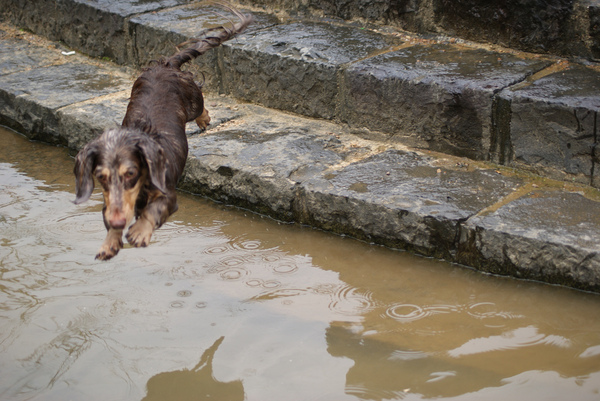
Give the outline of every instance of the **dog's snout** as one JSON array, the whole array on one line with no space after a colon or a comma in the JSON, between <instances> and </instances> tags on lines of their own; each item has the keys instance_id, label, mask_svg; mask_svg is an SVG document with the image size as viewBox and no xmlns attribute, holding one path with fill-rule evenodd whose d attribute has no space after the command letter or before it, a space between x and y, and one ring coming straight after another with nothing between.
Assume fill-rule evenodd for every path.
<instances>
[{"instance_id":1,"label":"dog's snout","mask_svg":"<svg viewBox=\"0 0 600 401\"><path fill-rule=\"evenodd\" d=\"M113 215L109 220L109 224L112 228L117 229L124 229L126 224L126 219L124 215L122 215L116 214L118 215Z\"/></svg>"}]
</instances>

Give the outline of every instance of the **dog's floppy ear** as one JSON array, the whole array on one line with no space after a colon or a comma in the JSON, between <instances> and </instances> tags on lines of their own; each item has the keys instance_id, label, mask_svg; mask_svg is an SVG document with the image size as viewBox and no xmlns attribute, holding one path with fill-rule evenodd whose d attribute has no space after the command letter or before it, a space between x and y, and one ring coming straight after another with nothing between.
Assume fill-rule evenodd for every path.
<instances>
[{"instance_id":1,"label":"dog's floppy ear","mask_svg":"<svg viewBox=\"0 0 600 401\"><path fill-rule=\"evenodd\" d=\"M146 136L142 136L138 142L137 145L148 167L150 182L159 190L163 193L167 193L166 184L166 169L164 152L161 146Z\"/></svg>"},{"instance_id":2,"label":"dog's floppy ear","mask_svg":"<svg viewBox=\"0 0 600 401\"><path fill-rule=\"evenodd\" d=\"M74 173L76 181L76 198L74 201L75 204L79 204L89 199L94 188L93 169L96 167L99 150L98 149L98 145L96 141L92 141L82 148L78 153L75 160Z\"/></svg>"}]
</instances>

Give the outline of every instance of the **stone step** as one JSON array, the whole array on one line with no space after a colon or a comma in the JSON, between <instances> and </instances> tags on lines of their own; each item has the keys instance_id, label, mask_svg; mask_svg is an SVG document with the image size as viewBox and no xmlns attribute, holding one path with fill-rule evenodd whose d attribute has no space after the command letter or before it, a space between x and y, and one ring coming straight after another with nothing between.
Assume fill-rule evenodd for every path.
<instances>
[{"instance_id":1,"label":"stone step","mask_svg":"<svg viewBox=\"0 0 600 401\"><path fill-rule=\"evenodd\" d=\"M275 10L293 15L322 15L360 22L364 24L390 25L421 34L447 35L475 41L496 44L525 51L571 57L581 57L589 59L600 59L600 0L538 0L522 1L518 0L500 1L478 0L383 0L379 1L315 0L240 0L245 5L258 5L270 10Z\"/></svg>"},{"instance_id":2,"label":"stone step","mask_svg":"<svg viewBox=\"0 0 600 401\"><path fill-rule=\"evenodd\" d=\"M387 29L374 30L336 21L297 19L281 20L272 14L255 10L256 21L245 34L199 59L193 69L204 76L207 93L221 93L268 107L343 123L368 138L397 141L409 146L521 168L552 178L599 186L596 149L597 114L600 107L600 71L594 63L580 64L550 57L489 48L452 40L432 40ZM64 0L59 2L7 0L2 16L14 24L65 44L89 55L139 67L158 57L172 54L177 44L197 35L204 29L227 22L218 9L189 3L185 0L136 1L108 0L93 2L85 0Z\"/></svg>"},{"instance_id":3,"label":"stone step","mask_svg":"<svg viewBox=\"0 0 600 401\"><path fill-rule=\"evenodd\" d=\"M550 180L482 162L407 147L398 142L369 139L355 133L347 125L301 116L247 103L239 103L227 95L207 95L206 102L213 119L208 131L200 133L191 123L188 128L190 150L181 188L190 192L266 214L282 221L300 223L367 241L471 266L485 272L536 280L600 292L600 192L588 186ZM0 122L35 139L78 149L106 128L118 125L124 116L131 85L137 73L133 69L64 52L60 45L4 25L0 32ZM505 102L519 104L513 97Z\"/></svg>"}]
</instances>

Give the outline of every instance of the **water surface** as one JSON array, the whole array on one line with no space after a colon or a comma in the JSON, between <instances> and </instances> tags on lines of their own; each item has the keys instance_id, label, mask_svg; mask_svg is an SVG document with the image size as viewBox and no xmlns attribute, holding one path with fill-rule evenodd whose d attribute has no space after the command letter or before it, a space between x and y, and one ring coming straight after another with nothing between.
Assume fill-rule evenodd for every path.
<instances>
[{"instance_id":1,"label":"water surface","mask_svg":"<svg viewBox=\"0 0 600 401\"><path fill-rule=\"evenodd\" d=\"M11 132L0 130L0 279L0 399L5 400L328 400L410 400L433 399L472 400L600 400L600 296L562 288L484 275L474 271L294 225L282 225L270 219L180 193L180 209L155 235L151 245L144 249L124 248L111 262L94 261L94 256L105 235L98 192L84 205L74 205L73 162L65 149L30 142Z\"/></svg>"}]
</instances>

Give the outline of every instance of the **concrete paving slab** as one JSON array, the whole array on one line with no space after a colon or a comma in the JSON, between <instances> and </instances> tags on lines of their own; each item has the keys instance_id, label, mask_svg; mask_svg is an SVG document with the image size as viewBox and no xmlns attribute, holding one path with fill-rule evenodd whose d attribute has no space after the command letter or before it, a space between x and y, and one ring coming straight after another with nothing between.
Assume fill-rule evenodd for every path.
<instances>
[{"instance_id":1,"label":"concrete paving slab","mask_svg":"<svg viewBox=\"0 0 600 401\"><path fill-rule=\"evenodd\" d=\"M492 107L495 93L522 80L549 65L549 61L522 58L511 54L501 53L446 44L431 45L416 45L363 60L349 67L344 74L345 96L342 104L341 119L351 125L372 128L395 135L411 145L481 160L488 159L492 136Z\"/></svg>"},{"instance_id":2,"label":"concrete paving slab","mask_svg":"<svg viewBox=\"0 0 600 401\"><path fill-rule=\"evenodd\" d=\"M598 161L596 148L598 141L598 112L600 108L600 71L587 67L574 65L567 69L556 72L534 80L528 84L509 88L500 93L499 98L509 109L510 117L499 121L501 132L510 133L509 138L504 140L504 148L499 151L505 155L505 164L533 171L539 174L565 180L573 180L599 187L596 168Z\"/></svg>"},{"instance_id":3,"label":"concrete paving slab","mask_svg":"<svg viewBox=\"0 0 600 401\"><path fill-rule=\"evenodd\" d=\"M600 290L600 255L598 251L598 241L600 237L600 203L572 192L535 190L524 196L501 207L492 213L473 217L466 222L461 237L458 261L492 273L512 275L516 277L538 280L594 291Z\"/></svg>"},{"instance_id":4,"label":"concrete paving slab","mask_svg":"<svg viewBox=\"0 0 600 401\"><path fill-rule=\"evenodd\" d=\"M318 22L297 22L276 26L247 36L247 41L232 42L223 48L224 55L222 72L225 92L238 98L259 103L265 106L293 112L308 116L330 119L335 116L338 93L338 84L337 77L343 65L356 61L387 49L400 41L370 31Z\"/></svg>"}]
</instances>

